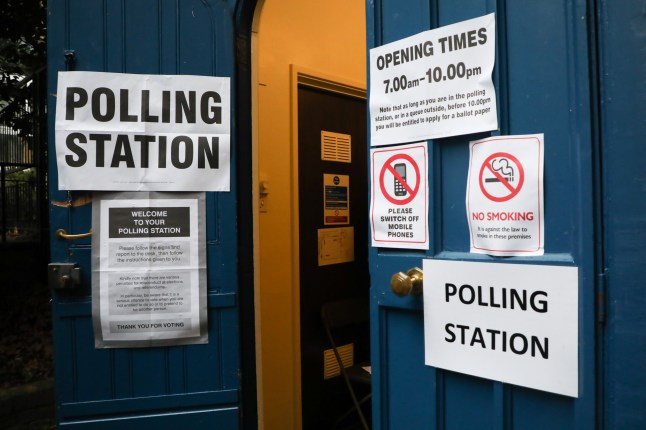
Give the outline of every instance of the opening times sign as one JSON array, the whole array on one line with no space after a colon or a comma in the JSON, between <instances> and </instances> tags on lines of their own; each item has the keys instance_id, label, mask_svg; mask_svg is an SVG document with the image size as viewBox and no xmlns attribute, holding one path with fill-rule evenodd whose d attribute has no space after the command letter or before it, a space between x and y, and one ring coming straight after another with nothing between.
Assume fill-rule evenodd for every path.
<instances>
[{"instance_id":1,"label":"opening times sign","mask_svg":"<svg viewBox=\"0 0 646 430\"><path fill-rule=\"evenodd\" d=\"M204 232L204 195L200 193L167 194L154 193L96 193L93 203L94 226L98 226L93 235L93 316L96 347L141 347L199 343L206 343L208 334L206 321L206 254Z\"/></svg>"},{"instance_id":2,"label":"opening times sign","mask_svg":"<svg viewBox=\"0 0 646 430\"><path fill-rule=\"evenodd\" d=\"M491 77L495 61L495 13L485 16L423 32L370 50L370 109L371 145L375 146L460 135L493 130L498 128L495 90Z\"/></svg>"}]
</instances>

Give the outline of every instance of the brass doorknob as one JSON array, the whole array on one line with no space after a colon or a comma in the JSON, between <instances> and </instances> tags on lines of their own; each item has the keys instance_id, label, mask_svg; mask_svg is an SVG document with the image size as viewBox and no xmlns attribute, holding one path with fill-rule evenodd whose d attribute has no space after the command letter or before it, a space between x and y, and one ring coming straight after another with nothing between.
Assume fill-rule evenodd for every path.
<instances>
[{"instance_id":1,"label":"brass doorknob","mask_svg":"<svg viewBox=\"0 0 646 430\"><path fill-rule=\"evenodd\" d=\"M401 297L408 295L418 295L422 293L423 281L423 273L421 269L417 267L415 267L408 270L406 273L402 272L395 273L391 278L390 285L393 292L397 295Z\"/></svg>"}]
</instances>

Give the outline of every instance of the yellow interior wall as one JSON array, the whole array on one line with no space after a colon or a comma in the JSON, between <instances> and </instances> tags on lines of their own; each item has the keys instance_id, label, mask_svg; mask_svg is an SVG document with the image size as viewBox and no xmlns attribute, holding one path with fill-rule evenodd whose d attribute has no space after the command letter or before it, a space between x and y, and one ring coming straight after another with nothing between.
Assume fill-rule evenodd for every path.
<instances>
[{"instance_id":1,"label":"yellow interior wall","mask_svg":"<svg viewBox=\"0 0 646 430\"><path fill-rule=\"evenodd\" d=\"M300 408L300 369L298 293L295 243L297 231L292 228L296 222L292 209L297 203L294 199L292 186L294 138L292 132L290 67L303 68L325 77L335 76L347 81L366 87L365 0L265 0L257 10L254 35L255 115L255 155L257 163L256 180L267 180L269 191L266 201L267 212L256 213L256 300L259 418L261 428L272 430L300 429L301 425Z\"/></svg>"}]
</instances>

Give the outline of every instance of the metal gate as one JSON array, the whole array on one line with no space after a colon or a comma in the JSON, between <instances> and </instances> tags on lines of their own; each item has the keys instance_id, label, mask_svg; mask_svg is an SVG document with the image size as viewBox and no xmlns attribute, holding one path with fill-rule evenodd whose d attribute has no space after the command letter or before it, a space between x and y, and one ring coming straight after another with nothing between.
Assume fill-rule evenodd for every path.
<instances>
[{"instance_id":1,"label":"metal gate","mask_svg":"<svg viewBox=\"0 0 646 430\"><path fill-rule=\"evenodd\" d=\"M14 100L0 110L0 184L1 230L0 239L1 243L23 243L27 242L40 244L42 237L41 230L47 223L46 181L46 140L43 132L45 125L45 73L41 72L29 78L24 79L23 85L32 96L23 100Z\"/></svg>"}]
</instances>

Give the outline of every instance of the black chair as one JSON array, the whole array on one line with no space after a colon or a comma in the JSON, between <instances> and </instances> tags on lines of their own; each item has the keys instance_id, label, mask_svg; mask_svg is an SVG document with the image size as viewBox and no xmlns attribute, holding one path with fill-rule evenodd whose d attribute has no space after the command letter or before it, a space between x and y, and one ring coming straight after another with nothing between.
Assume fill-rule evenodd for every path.
<instances>
[{"instance_id":1,"label":"black chair","mask_svg":"<svg viewBox=\"0 0 646 430\"><path fill-rule=\"evenodd\" d=\"M344 367L341 357L337 348L337 342L334 338L340 336L341 332L362 326L369 326L369 304L368 299L346 299L323 304L321 311L321 315L326 334L332 348L342 376L348 389L353 405L350 409L337 419L334 428L356 410L364 430L370 430L369 426L362 410L362 405L371 399L371 392L358 400L355 390L355 384L371 386L371 372L364 369L366 367L370 369L370 362L355 363L352 367Z\"/></svg>"}]
</instances>

